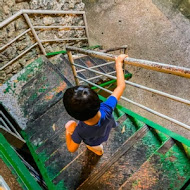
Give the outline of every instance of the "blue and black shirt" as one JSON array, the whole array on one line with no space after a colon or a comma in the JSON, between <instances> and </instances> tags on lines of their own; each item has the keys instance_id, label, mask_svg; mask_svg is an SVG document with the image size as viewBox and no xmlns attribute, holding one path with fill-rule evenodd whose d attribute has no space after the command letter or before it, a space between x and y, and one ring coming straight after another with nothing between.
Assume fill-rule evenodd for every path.
<instances>
[{"instance_id":1,"label":"blue and black shirt","mask_svg":"<svg viewBox=\"0 0 190 190\"><path fill-rule=\"evenodd\" d=\"M75 143L80 144L82 140L85 144L86 144L90 146L97 146L104 142L108 139L111 128L112 128L116 127L116 123L112 114L113 111L116 106L117 102L117 100L114 96L110 96L106 101L100 104L100 109L101 117L98 123L94 125L91 126L84 123L85 122L79 121L79 122L75 130L72 135L72 139Z\"/></svg>"}]
</instances>

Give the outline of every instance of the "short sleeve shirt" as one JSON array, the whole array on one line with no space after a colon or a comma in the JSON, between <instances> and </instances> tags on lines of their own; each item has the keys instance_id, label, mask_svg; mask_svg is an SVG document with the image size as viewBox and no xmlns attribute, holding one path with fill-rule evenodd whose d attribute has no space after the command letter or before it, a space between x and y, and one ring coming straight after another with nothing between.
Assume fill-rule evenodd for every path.
<instances>
[{"instance_id":1,"label":"short sleeve shirt","mask_svg":"<svg viewBox=\"0 0 190 190\"><path fill-rule=\"evenodd\" d=\"M116 123L112 114L113 111L116 106L117 102L117 100L114 96L110 96L106 101L100 104L100 109L101 117L99 121L96 125L91 125L93 126L88 125L81 121L80 120L75 130L72 135L72 139L75 143L80 144L82 140L85 144L92 146L96 146L99 145L103 142L107 141L110 132L112 127L113 128L116 127Z\"/></svg>"}]
</instances>

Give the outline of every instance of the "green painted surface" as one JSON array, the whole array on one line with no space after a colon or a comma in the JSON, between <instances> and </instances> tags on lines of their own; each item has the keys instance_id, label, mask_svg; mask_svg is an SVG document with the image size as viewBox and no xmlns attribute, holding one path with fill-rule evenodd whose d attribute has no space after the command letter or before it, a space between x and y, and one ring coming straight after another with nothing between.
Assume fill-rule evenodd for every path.
<instances>
[{"instance_id":1,"label":"green painted surface","mask_svg":"<svg viewBox=\"0 0 190 190\"><path fill-rule=\"evenodd\" d=\"M113 84L117 81L114 79L112 80L111 80L107 82L100 84L99 86L103 87L107 86L111 84ZM130 73L126 73L128 74L124 74L126 75L124 76L126 80L132 77L132 74ZM98 87L94 87L96 86L92 87L93 90L98 89Z\"/></svg>"},{"instance_id":2,"label":"green painted surface","mask_svg":"<svg viewBox=\"0 0 190 190\"><path fill-rule=\"evenodd\" d=\"M40 171L41 175L42 175L45 182L48 188L52 190L56 190L57 189L55 185L53 184L48 175L46 171L46 169L43 162L42 163L43 158L41 161L41 157L39 158L37 154L36 155L34 148L33 150L33 145L32 145L27 137L27 134L23 131L22 130L22 135L26 141L26 142L33 157ZM66 188L64 186L64 184L62 188Z\"/></svg>"},{"instance_id":3,"label":"green painted surface","mask_svg":"<svg viewBox=\"0 0 190 190\"><path fill-rule=\"evenodd\" d=\"M117 108L120 109L132 117L133 117L145 123L149 126L150 126L155 129L171 137L184 144L188 146L190 146L190 140L186 139L186 138L167 129L162 126L155 123L135 113L128 109L121 106L122 105L117 105Z\"/></svg>"},{"instance_id":4,"label":"green painted surface","mask_svg":"<svg viewBox=\"0 0 190 190\"><path fill-rule=\"evenodd\" d=\"M1 138L0 145L0 157L5 163L16 177L18 181L23 189L40 190L41 188L38 184L30 174L28 170L21 161L15 152L11 147L2 134L0 134L0 140Z\"/></svg>"},{"instance_id":5,"label":"green painted surface","mask_svg":"<svg viewBox=\"0 0 190 190\"><path fill-rule=\"evenodd\" d=\"M163 137L163 134L159 133L156 132L158 131L153 131L154 129L150 130L149 130L146 135L142 138L142 142L143 144L146 148L146 153L147 157L146 157L147 159L151 157L155 152L156 151L152 152L152 148L153 150L156 146L156 150L166 142L169 137L165 136L165 138L161 138Z\"/></svg>"},{"instance_id":6,"label":"green painted surface","mask_svg":"<svg viewBox=\"0 0 190 190\"><path fill-rule=\"evenodd\" d=\"M61 54L65 54L68 52L65 50L62 51L52 52L47 53L46 56L51 56ZM99 45L95 45L97 46L84 47L84 49L94 49L102 47Z\"/></svg>"},{"instance_id":7,"label":"green painted surface","mask_svg":"<svg viewBox=\"0 0 190 190\"><path fill-rule=\"evenodd\" d=\"M122 106L121 105L117 105L117 108L127 114L139 121L140 121L163 133L168 136L169 136L186 145L189 147L190 147L190 140L186 139L186 138L167 129L162 126L155 123L149 120L148 119L141 116ZM107 98L103 98L105 97L99 95L100 100L105 101L106 99ZM165 138L163 135L162 138Z\"/></svg>"},{"instance_id":8,"label":"green painted surface","mask_svg":"<svg viewBox=\"0 0 190 190\"><path fill-rule=\"evenodd\" d=\"M164 189L179 190L190 178L190 162L189 155L187 155L179 142L176 143L178 144L171 145L171 147L163 143L147 160L135 174L131 176L123 188L123 189L127 189L134 190L143 188L144 189ZM166 143L170 141L172 140L169 137Z\"/></svg>"},{"instance_id":9,"label":"green painted surface","mask_svg":"<svg viewBox=\"0 0 190 190\"><path fill-rule=\"evenodd\" d=\"M161 168L157 168L158 170L162 170L163 171L165 176L170 180L170 189L174 189L178 190L181 185L181 181L182 181L185 179L190 179L190 156L189 151L187 152L189 153L185 154L183 148L176 144L171 148L170 148L168 152L166 154L156 153L160 158L160 163ZM190 149L190 147L188 148L189 149Z\"/></svg>"},{"instance_id":10,"label":"green painted surface","mask_svg":"<svg viewBox=\"0 0 190 190\"><path fill-rule=\"evenodd\" d=\"M15 94L16 89L18 85L17 86L19 80L20 81L25 82L27 81L38 71L43 64L43 57L41 57L39 58L30 64L26 66L23 70L16 75L17 76L15 80L13 81L10 80L6 82L5 83L7 87L4 91L4 93L7 93L12 92L12 94Z\"/></svg>"}]
</instances>

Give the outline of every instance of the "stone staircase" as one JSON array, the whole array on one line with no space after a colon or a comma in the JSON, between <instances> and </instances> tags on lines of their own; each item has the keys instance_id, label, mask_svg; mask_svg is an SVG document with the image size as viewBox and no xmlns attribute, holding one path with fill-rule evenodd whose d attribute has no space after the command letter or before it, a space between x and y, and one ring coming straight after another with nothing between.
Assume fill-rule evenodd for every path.
<instances>
[{"instance_id":1,"label":"stone staircase","mask_svg":"<svg viewBox=\"0 0 190 190\"><path fill-rule=\"evenodd\" d=\"M65 123L72 118L65 111L62 101L63 93L66 88L74 85L74 80L69 63L66 56L62 55L60 63L52 64L46 57L41 57L12 78L0 88L1 90L0 95L4 96L2 104L10 113L15 119L22 129L22 135L26 141L32 155L47 185L48 189L52 190L54 189L58 190L67 189L71 190L78 189L91 189L93 190L100 189L104 190L109 189L148 189L152 190L185 189L190 189L190 141L146 119L119 105L117 107L114 112L114 116L118 123L118 127L112 130L108 141L104 143L104 155L100 157L89 151L83 142L75 153L69 153L66 147L65 136ZM92 66L106 62L100 59L85 56L74 59L76 63L86 66ZM98 70L105 73L114 71L114 66L106 66L98 69ZM84 78L97 76L90 72L82 72L78 74ZM100 98L103 102L106 98L100 95ZM98 83L100 79L94 79L93 82Z\"/></svg>"}]
</instances>

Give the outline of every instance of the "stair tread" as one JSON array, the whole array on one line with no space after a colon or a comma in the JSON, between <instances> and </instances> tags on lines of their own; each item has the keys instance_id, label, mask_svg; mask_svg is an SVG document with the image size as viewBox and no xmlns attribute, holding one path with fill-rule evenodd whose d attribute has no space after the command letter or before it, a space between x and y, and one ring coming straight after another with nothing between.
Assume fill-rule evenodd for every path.
<instances>
[{"instance_id":1,"label":"stair tread","mask_svg":"<svg viewBox=\"0 0 190 190\"><path fill-rule=\"evenodd\" d=\"M87 181L77 189L86 189L90 188L95 189L99 189L101 188L106 190L107 189L118 189L125 181L128 178L136 171L138 170L141 165L145 162L150 155L160 147L162 142L158 141L156 137L153 135L152 131L147 128L146 133L143 134L139 137L137 141L134 137L136 134L134 136L130 137L136 141L131 145L131 146L129 150L124 153L121 157L106 170L101 177L97 172L98 177L94 176L90 176L91 180ZM126 148L130 143L130 138L126 144ZM102 172L102 169L101 171L98 172Z\"/></svg>"},{"instance_id":2,"label":"stair tread","mask_svg":"<svg viewBox=\"0 0 190 190\"><path fill-rule=\"evenodd\" d=\"M68 82L69 80L72 85L75 85L74 80L75 82L74 78L70 63L64 56L59 57L61 58L58 63L55 64L55 65L60 71L64 76L67 76Z\"/></svg>"},{"instance_id":3,"label":"stair tread","mask_svg":"<svg viewBox=\"0 0 190 190\"><path fill-rule=\"evenodd\" d=\"M82 152L86 152L84 150L86 149L85 144L84 146L83 142L76 154L75 153L73 154L69 153L66 147L65 136L65 134L61 134L61 135L57 135L58 139L57 137L58 142L60 137L58 136L61 136L62 139L60 144L58 144L57 148L53 154L46 160L45 165L47 167L47 171L51 171L52 175L51 174L52 179L54 177L63 170L68 163L69 165L69 162L72 162L73 158L74 160L76 156ZM56 142L50 141L54 144L54 143L58 143Z\"/></svg>"},{"instance_id":4,"label":"stair tread","mask_svg":"<svg viewBox=\"0 0 190 190\"><path fill-rule=\"evenodd\" d=\"M190 178L190 161L188 158L190 155L185 155L185 153L182 146L178 143L176 144L173 139L170 138L150 159L145 162L137 172L122 185L121 189L129 190L137 188L152 189L158 190L161 189L180 189L183 185L185 181L185 180Z\"/></svg>"},{"instance_id":5,"label":"stair tread","mask_svg":"<svg viewBox=\"0 0 190 190\"><path fill-rule=\"evenodd\" d=\"M31 143L35 143L37 139L39 142L40 140L40 145L62 128L64 128L65 123L66 125L67 120L71 120L71 118L67 113L64 107L62 100L58 101L56 104L46 111L46 113L44 114L39 118L32 122L27 126L30 126L26 129L26 133L28 134ZM65 118L65 120L61 119L64 118Z\"/></svg>"},{"instance_id":6,"label":"stair tread","mask_svg":"<svg viewBox=\"0 0 190 190\"><path fill-rule=\"evenodd\" d=\"M52 106L53 105L62 98L63 94L62 92L65 88L66 87L71 84L60 72L52 63L45 59L43 64L36 75L34 75L32 79L24 85L21 92L20 92L18 101L21 106L22 104L23 111L28 117L30 122L31 121L37 119L37 118L45 112L46 112L47 108Z\"/></svg>"},{"instance_id":7,"label":"stair tread","mask_svg":"<svg viewBox=\"0 0 190 190\"><path fill-rule=\"evenodd\" d=\"M96 156L93 152L92 154L87 150L82 153L77 159L76 161L72 163L69 167L64 170L53 180L54 184L58 184L61 180L63 180L66 187L69 187L74 189L80 185L88 176L91 172L95 172L101 168L102 166L115 152L132 134L134 134L137 129L136 128L125 115L121 116L118 121L123 122L125 122L121 124L126 127L126 131L125 133L121 133L122 127L120 126L119 128L119 126L112 130L110 134L109 139L105 144L104 142L104 154L102 157ZM87 168L87 174L85 171L84 173L84 168ZM68 172L70 176L70 178L67 178ZM83 173L78 172L83 170ZM128 119L127 123L126 119Z\"/></svg>"}]
</instances>

